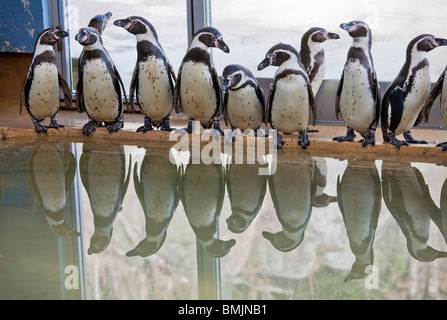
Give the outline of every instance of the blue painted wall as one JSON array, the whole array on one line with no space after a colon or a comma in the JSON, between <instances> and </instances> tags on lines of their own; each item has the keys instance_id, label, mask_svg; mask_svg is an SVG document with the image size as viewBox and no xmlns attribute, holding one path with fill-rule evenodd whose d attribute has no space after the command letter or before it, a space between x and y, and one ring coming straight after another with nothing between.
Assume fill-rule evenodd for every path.
<instances>
[{"instance_id":1,"label":"blue painted wall","mask_svg":"<svg viewBox=\"0 0 447 320\"><path fill-rule=\"evenodd\" d=\"M44 29L50 27L49 16L49 7L48 0L0 0L0 52L25 52L29 53L34 51L34 45L38 35Z\"/></svg>"}]
</instances>

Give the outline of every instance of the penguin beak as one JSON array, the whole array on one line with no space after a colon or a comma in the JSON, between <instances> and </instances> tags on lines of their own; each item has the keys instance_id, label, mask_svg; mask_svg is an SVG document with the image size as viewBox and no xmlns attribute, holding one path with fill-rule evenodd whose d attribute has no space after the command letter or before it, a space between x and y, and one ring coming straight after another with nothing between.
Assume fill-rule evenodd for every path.
<instances>
[{"instance_id":1,"label":"penguin beak","mask_svg":"<svg viewBox=\"0 0 447 320\"><path fill-rule=\"evenodd\" d=\"M120 20L115 20L114 23L115 26L121 27L127 30L128 29L130 28L131 24L130 20L128 19L118 19Z\"/></svg>"},{"instance_id":2,"label":"penguin beak","mask_svg":"<svg viewBox=\"0 0 447 320\"><path fill-rule=\"evenodd\" d=\"M75 40L82 44L83 43L88 39L88 35L83 31L80 31L77 35L76 33Z\"/></svg>"},{"instance_id":3,"label":"penguin beak","mask_svg":"<svg viewBox=\"0 0 447 320\"><path fill-rule=\"evenodd\" d=\"M215 42L215 46L223 51L223 52L228 53L230 52L229 48L225 42L221 39L219 39Z\"/></svg>"},{"instance_id":4,"label":"penguin beak","mask_svg":"<svg viewBox=\"0 0 447 320\"><path fill-rule=\"evenodd\" d=\"M263 60L262 60L260 64L258 65L257 70L259 71L264 69L269 66L270 66L271 60L271 59L267 57Z\"/></svg>"},{"instance_id":5,"label":"penguin beak","mask_svg":"<svg viewBox=\"0 0 447 320\"><path fill-rule=\"evenodd\" d=\"M354 25L351 23L342 23L341 25L340 23L340 28L349 32L350 28Z\"/></svg>"},{"instance_id":6,"label":"penguin beak","mask_svg":"<svg viewBox=\"0 0 447 320\"><path fill-rule=\"evenodd\" d=\"M338 34L334 33L327 33L325 36L326 39L329 40L334 39L338 39L341 37Z\"/></svg>"},{"instance_id":7,"label":"penguin beak","mask_svg":"<svg viewBox=\"0 0 447 320\"><path fill-rule=\"evenodd\" d=\"M106 19L106 21L109 21L112 15L112 13L111 12L107 12L105 15Z\"/></svg>"},{"instance_id":8,"label":"penguin beak","mask_svg":"<svg viewBox=\"0 0 447 320\"><path fill-rule=\"evenodd\" d=\"M434 42L436 45L437 46L446 46L447 44L447 39L437 38L436 39L435 37Z\"/></svg>"},{"instance_id":9,"label":"penguin beak","mask_svg":"<svg viewBox=\"0 0 447 320\"><path fill-rule=\"evenodd\" d=\"M68 32L60 30L59 30L55 32L54 35L55 39L59 40L59 39L67 37L69 35Z\"/></svg>"},{"instance_id":10,"label":"penguin beak","mask_svg":"<svg viewBox=\"0 0 447 320\"><path fill-rule=\"evenodd\" d=\"M228 87L230 86L230 81L229 79L225 79L224 77L223 82L221 89L224 92L226 92Z\"/></svg>"}]
</instances>

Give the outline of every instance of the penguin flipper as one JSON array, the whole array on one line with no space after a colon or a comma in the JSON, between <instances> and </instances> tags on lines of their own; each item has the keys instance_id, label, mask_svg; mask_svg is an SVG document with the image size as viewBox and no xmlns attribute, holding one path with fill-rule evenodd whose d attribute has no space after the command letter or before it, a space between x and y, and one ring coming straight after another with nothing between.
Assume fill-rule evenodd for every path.
<instances>
[{"instance_id":1,"label":"penguin flipper","mask_svg":"<svg viewBox=\"0 0 447 320\"><path fill-rule=\"evenodd\" d=\"M395 131L395 130L399 124L402 117L403 111L403 90L400 86L396 85L390 92L388 97L391 105L391 121L389 125L389 130L391 131Z\"/></svg>"},{"instance_id":2,"label":"penguin flipper","mask_svg":"<svg viewBox=\"0 0 447 320\"><path fill-rule=\"evenodd\" d=\"M274 95L276 91L276 78L274 82L270 86L270 90L267 102L266 122L271 124L271 120L272 104Z\"/></svg>"},{"instance_id":3,"label":"penguin flipper","mask_svg":"<svg viewBox=\"0 0 447 320\"><path fill-rule=\"evenodd\" d=\"M222 111L224 118L225 123L228 127L229 125L228 112L227 107L229 96L228 90L225 90L223 98L223 102Z\"/></svg>"},{"instance_id":4,"label":"penguin flipper","mask_svg":"<svg viewBox=\"0 0 447 320\"><path fill-rule=\"evenodd\" d=\"M117 78L122 90L122 95L123 95L125 100L126 106L127 111L129 111L129 103L127 97L125 88L123 82L119 73L115 65L113 67L114 73L116 77Z\"/></svg>"},{"instance_id":5,"label":"penguin flipper","mask_svg":"<svg viewBox=\"0 0 447 320\"><path fill-rule=\"evenodd\" d=\"M180 66L179 70L175 84L174 93L174 108L177 114L183 112L183 107L182 105L180 92L181 78L182 67Z\"/></svg>"},{"instance_id":6,"label":"penguin flipper","mask_svg":"<svg viewBox=\"0 0 447 320\"><path fill-rule=\"evenodd\" d=\"M130 106L132 113L135 113L134 102L135 92L135 88L138 88L138 64L137 64L134 69L134 70L131 81L130 86L129 92ZM138 92L137 94L137 101L138 99Z\"/></svg>"},{"instance_id":7,"label":"penguin flipper","mask_svg":"<svg viewBox=\"0 0 447 320\"><path fill-rule=\"evenodd\" d=\"M378 82L376 73L372 71L372 80L373 88L372 88L374 96L375 106L375 121L372 127L376 128L380 120L381 114L381 105L380 90L380 86Z\"/></svg>"},{"instance_id":8,"label":"penguin flipper","mask_svg":"<svg viewBox=\"0 0 447 320\"><path fill-rule=\"evenodd\" d=\"M220 116L222 113L222 100L221 87L219 81L218 75L216 70L213 65L211 74L212 76L213 87L215 88L215 92L217 99L217 107L215 113L212 118L213 119L216 117Z\"/></svg>"},{"instance_id":9,"label":"penguin flipper","mask_svg":"<svg viewBox=\"0 0 447 320\"><path fill-rule=\"evenodd\" d=\"M22 112L22 107L24 104L27 110L29 109L29 107L27 101L27 96L26 92L29 90L27 90L30 86L31 85L32 73L31 67L30 67L27 72L27 74L22 87L20 102L20 115Z\"/></svg>"},{"instance_id":10,"label":"penguin flipper","mask_svg":"<svg viewBox=\"0 0 447 320\"><path fill-rule=\"evenodd\" d=\"M431 91L426 101L422 110L424 114L424 121L426 122L428 121L430 112L433 105L439 95L441 94L444 80L447 69L447 68L446 68L443 73L442 73L434 86Z\"/></svg>"},{"instance_id":11,"label":"penguin flipper","mask_svg":"<svg viewBox=\"0 0 447 320\"><path fill-rule=\"evenodd\" d=\"M87 109L85 109L84 100L83 79L83 72L82 68L83 62L83 53L81 53L81 54L78 61L78 80L76 88L75 100L77 109L79 113L81 113Z\"/></svg>"},{"instance_id":12,"label":"penguin flipper","mask_svg":"<svg viewBox=\"0 0 447 320\"><path fill-rule=\"evenodd\" d=\"M70 109L72 105L72 101L71 90L67 83L60 72L58 72L58 75L59 85L63 93L64 97L64 102L67 109Z\"/></svg>"},{"instance_id":13,"label":"penguin flipper","mask_svg":"<svg viewBox=\"0 0 447 320\"><path fill-rule=\"evenodd\" d=\"M259 101L261 102L263 112L262 117L262 122L266 124L267 124L267 117L266 113L267 113L266 107L266 103L263 89L258 85L257 86L255 91Z\"/></svg>"},{"instance_id":14,"label":"penguin flipper","mask_svg":"<svg viewBox=\"0 0 447 320\"><path fill-rule=\"evenodd\" d=\"M344 74L342 74L336 94L335 109L335 113L337 121L339 119L340 109L340 98L343 86L344 80Z\"/></svg>"},{"instance_id":15,"label":"penguin flipper","mask_svg":"<svg viewBox=\"0 0 447 320\"><path fill-rule=\"evenodd\" d=\"M307 87L308 89L308 93L310 110L312 115L312 125L315 126L316 122L316 107L315 98L310 82L309 82Z\"/></svg>"}]
</instances>

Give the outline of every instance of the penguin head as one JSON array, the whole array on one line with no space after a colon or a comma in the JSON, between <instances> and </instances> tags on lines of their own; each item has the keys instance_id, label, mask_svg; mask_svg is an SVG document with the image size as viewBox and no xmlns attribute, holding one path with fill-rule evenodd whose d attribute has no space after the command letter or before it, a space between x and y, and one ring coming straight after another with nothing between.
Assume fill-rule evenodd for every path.
<instances>
[{"instance_id":1,"label":"penguin head","mask_svg":"<svg viewBox=\"0 0 447 320\"><path fill-rule=\"evenodd\" d=\"M114 22L115 27L116 26L121 27L125 29L130 33L135 34L133 35L144 34L150 32L152 33L155 39L159 39L155 29L151 23L147 20L141 17L137 16L130 16L129 18L116 20Z\"/></svg>"},{"instance_id":2,"label":"penguin head","mask_svg":"<svg viewBox=\"0 0 447 320\"><path fill-rule=\"evenodd\" d=\"M326 41L327 40L335 39L339 39L341 37L337 34L328 32L326 29L318 27L313 27L315 28L310 28L303 36L303 40L304 40L306 44L309 40L315 43L322 43Z\"/></svg>"},{"instance_id":3,"label":"penguin head","mask_svg":"<svg viewBox=\"0 0 447 320\"><path fill-rule=\"evenodd\" d=\"M224 41L222 35L216 28L210 27L206 27L201 29L196 32L193 38L193 42L195 39L197 40L206 46L210 48L213 47L221 49L224 53L229 53L229 48L225 42Z\"/></svg>"},{"instance_id":4,"label":"penguin head","mask_svg":"<svg viewBox=\"0 0 447 320\"><path fill-rule=\"evenodd\" d=\"M53 45L62 38L66 37L68 36L68 32L56 29L57 28L50 28L43 30L39 35L36 42L37 45Z\"/></svg>"},{"instance_id":5,"label":"penguin head","mask_svg":"<svg viewBox=\"0 0 447 320\"><path fill-rule=\"evenodd\" d=\"M75 40L79 42L81 45L86 46L92 45L98 42L101 42L101 37L99 33L96 29L88 27L86 28L81 28L78 33L75 37Z\"/></svg>"},{"instance_id":6,"label":"penguin head","mask_svg":"<svg viewBox=\"0 0 447 320\"><path fill-rule=\"evenodd\" d=\"M409 44L407 48L407 53L411 53L415 48L418 51L424 52L428 52L440 46L446 46L447 44L447 39L437 38L433 35L429 34L421 34L413 39Z\"/></svg>"},{"instance_id":7,"label":"penguin head","mask_svg":"<svg viewBox=\"0 0 447 320\"><path fill-rule=\"evenodd\" d=\"M348 23L344 23L340 24L340 28L347 31L351 37L355 39L360 38L370 38L371 34L370 29L368 24L362 21L352 21Z\"/></svg>"},{"instance_id":8,"label":"penguin head","mask_svg":"<svg viewBox=\"0 0 447 320\"><path fill-rule=\"evenodd\" d=\"M242 66L237 64L233 64L225 67L222 74L223 83L222 86L222 91L226 91L228 89L232 89L234 90L238 88L249 80L254 78L252 73L249 70Z\"/></svg>"},{"instance_id":9,"label":"penguin head","mask_svg":"<svg viewBox=\"0 0 447 320\"><path fill-rule=\"evenodd\" d=\"M105 13L107 14L100 14L93 17L90 21L88 25L88 27L95 28L99 33L100 35L103 32L108 22L112 15L112 13L110 12Z\"/></svg>"},{"instance_id":10,"label":"penguin head","mask_svg":"<svg viewBox=\"0 0 447 320\"><path fill-rule=\"evenodd\" d=\"M295 48L287 44L279 43L268 50L265 58L258 66L258 71L262 70L269 66L279 66L292 58L300 61L300 57L298 53Z\"/></svg>"}]
</instances>

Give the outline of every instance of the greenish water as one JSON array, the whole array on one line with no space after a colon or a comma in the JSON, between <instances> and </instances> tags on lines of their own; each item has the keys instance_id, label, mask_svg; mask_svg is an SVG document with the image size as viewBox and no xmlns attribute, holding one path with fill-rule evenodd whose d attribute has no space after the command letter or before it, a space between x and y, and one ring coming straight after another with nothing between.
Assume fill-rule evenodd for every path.
<instances>
[{"instance_id":1,"label":"greenish water","mask_svg":"<svg viewBox=\"0 0 447 320\"><path fill-rule=\"evenodd\" d=\"M343 160L326 157L299 156L295 159L278 157L276 172L270 176L258 175L259 165L230 165L225 171L221 165L189 165L181 169L169 161L169 148L111 144L38 141L1 146L0 154L0 299L183 299L285 299L446 299L447 212L446 167L429 163L392 162L383 160Z\"/></svg>"}]
</instances>

